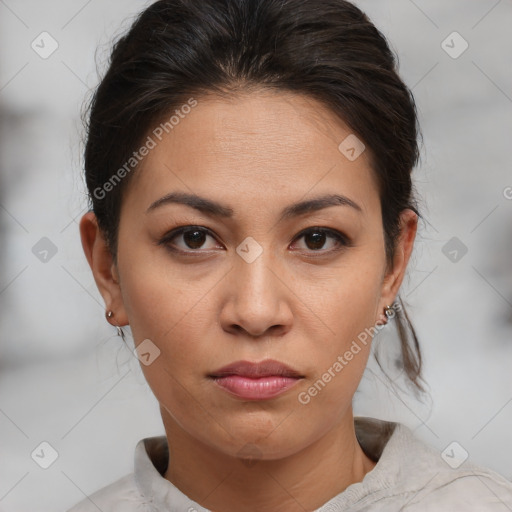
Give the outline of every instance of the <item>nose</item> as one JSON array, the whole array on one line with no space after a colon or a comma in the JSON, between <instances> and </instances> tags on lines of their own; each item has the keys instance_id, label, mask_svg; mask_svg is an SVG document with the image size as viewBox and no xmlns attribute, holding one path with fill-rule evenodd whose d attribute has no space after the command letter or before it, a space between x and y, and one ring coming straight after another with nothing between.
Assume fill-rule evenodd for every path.
<instances>
[{"instance_id":1,"label":"nose","mask_svg":"<svg viewBox=\"0 0 512 512\"><path fill-rule=\"evenodd\" d=\"M292 326L292 313L290 301L293 297L293 293L285 282L285 277L282 270L277 268L275 261L268 257L264 251L257 259L249 263L237 255L232 269L228 274L223 283L223 303L220 315L220 324L225 331L234 334L243 332L253 338L261 338L267 336L283 336Z\"/></svg>"}]
</instances>

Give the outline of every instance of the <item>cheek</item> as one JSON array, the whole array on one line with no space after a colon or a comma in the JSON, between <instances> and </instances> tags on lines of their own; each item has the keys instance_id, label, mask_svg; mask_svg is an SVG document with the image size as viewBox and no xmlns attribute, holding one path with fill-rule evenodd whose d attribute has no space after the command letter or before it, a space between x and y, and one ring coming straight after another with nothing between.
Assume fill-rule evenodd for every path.
<instances>
[{"instance_id":1,"label":"cheek","mask_svg":"<svg viewBox=\"0 0 512 512\"><path fill-rule=\"evenodd\" d=\"M335 415L348 405L360 382L370 354L372 338L376 333L376 313L380 295L380 267L374 263L376 259L359 254L345 260L345 264L322 282L317 284L318 300L310 296L309 303L320 323L315 318L315 324L320 326L314 337L315 341L309 347L309 360L315 377L309 382L301 403L325 411Z\"/></svg>"},{"instance_id":2,"label":"cheek","mask_svg":"<svg viewBox=\"0 0 512 512\"><path fill-rule=\"evenodd\" d=\"M207 338L209 332L207 318L212 318L208 312L208 298L192 285L185 291L181 285L172 284L180 281L151 274L148 270L129 277L125 283L126 307L134 340L136 345L148 338L158 349L160 355L149 365L141 364L145 379L159 402L173 412L174 419L179 423L188 416L199 418L205 413L201 407L193 407L199 402L190 398L201 396L203 383L204 361L209 359L204 349L211 345Z\"/></svg>"},{"instance_id":3,"label":"cheek","mask_svg":"<svg viewBox=\"0 0 512 512\"><path fill-rule=\"evenodd\" d=\"M202 288L192 286L185 292L181 286L171 285L172 281L165 280L157 276L153 278L140 275L126 284L126 306L132 332L136 345L145 339L149 339L161 350L161 358L170 370L183 367L188 359L196 359L200 344L207 342L208 331L205 319L212 317L209 311L208 300Z\"/></svg>"},{"instance_id":4,"label":"cheek","mask_svg":"<svg viewBox=\"0 0 512 512\"><path fill-rule=\"evenodd\" d=\"M362 332L367 328L375 325L378 305L380 299L381 285L381 266L375 263L381 260L369 256L360 251L346 258L341 265L324 276L314 284L308 282L298 293L307 298L305 302L310 308L316 318L315 322L323 327L323 334L321 338L326 340L325 346L340 351Z\"/></svg>"},{"instance_id":5,"label":"cheek","mask_svg":"<svg viewBox=\"0 0 512 512\"><path fill-rule=\"evenodd\" d=\"M194 279L184 279L185 272L177 265L171 263L161 254L161 250L135 250L119 263L122 280L122 286L123 300L130 323L131 328L136 342L146 338L157 340L167 337L184 322L191 311L196 307L201 307L200 298L205 295L205 289L202 283Z\"/></svg>"},{"instance_id":6,"label":"cheek","mask_svg":"<svg viewBox=\"0 0 512 512\"><path fill-rule=\"evenodd\" d=\"M122 280L123 299L134 340L136 345L147 339L154 343L160 352L158 359L151 365L142 367L149 384L157 394L160 386L166 389L177 386L181 383L189 388L201 385L196 378L204 372L205 362L210 361L207 351L216 345L208 338L215 336L211 326L215 321L215 310L211 300L215 296L213 287L218 278L211 282L209 278L194 279L190 274L192 269L184 269L177 265L170 264L168 259L161 254L153 257L149 250L139 256L135 251L124 262L125 273ZM120 272L124 271L120 260ZM178 380L172 383L173 378Z\"/></svg>"}]
</instances>

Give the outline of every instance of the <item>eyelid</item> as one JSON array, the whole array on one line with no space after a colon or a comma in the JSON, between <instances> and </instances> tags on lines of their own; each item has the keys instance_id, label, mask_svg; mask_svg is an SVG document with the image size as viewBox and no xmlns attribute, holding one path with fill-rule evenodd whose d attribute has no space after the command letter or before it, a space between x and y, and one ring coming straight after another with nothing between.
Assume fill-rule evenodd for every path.
<instances>
[{"instance_id":1,"label":"eyelid","mask_svg":"<svg viewBox=\"0 0 512 512\"><path fill-rule=\"evenodd\" d=\"M191 224L187 224L176 227L164 234L162 238L155 243L158 245L163 245L176 252L187 253L195 253L208 252L205 250L190 250L188 251L173 247L169 242L176 237L186 232L196 230L201 231L218 241L216 235L208 228L204 226L197 225Z\"/></svg>"},{"instance_id":2,"label":"eyelid","mask_svg":"<svg viewBox=\"0 0 512 512\"><path fill-rule=\"evenodd\" d=\"M300 231L296 236L295 234L294 240L307 234L311 232L320 232L328 234L335 238L339 238L348 244L351 240L346 235L336 229L332 228L325 227L319 226L312 226Z\"/></svg>"},{"instance_id":3,"label":"eyelid","mask_svg":"<svg viewBox=\"0 0 512 512\"><path fill-rule=\"evenodd\" d=\"M311 232L318 232L326 234L338 242L338 247L328 250L320 250L316 251L312 250L306 251L313 255L317 254L319 256L327 254L331 254L344 248L352 247L353 244L350 238L341 232L336 229L326 227L318 226L312 226L303 230L296 235L292 241L297 240L310 233Z\"/></svg>"}]
</instances>

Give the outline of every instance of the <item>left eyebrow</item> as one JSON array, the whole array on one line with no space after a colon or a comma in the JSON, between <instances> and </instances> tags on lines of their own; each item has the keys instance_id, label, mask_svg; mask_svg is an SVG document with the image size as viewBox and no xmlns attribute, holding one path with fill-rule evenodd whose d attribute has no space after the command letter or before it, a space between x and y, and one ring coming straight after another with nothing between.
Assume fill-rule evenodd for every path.
<instances>
[{"instance_id":1,"label":"left eyebrow","mask_svg":"<svg viewBox=\"0 0 512 512\"><path fill-rule=\"evenodd\" d=\"M232 218L234 214L233 209L213 200L193 194L177 192L172 192L162 197L151 204L146 211L146 214L164 205L171 204L182 204L195 209L209 216L215 217ZM352 208L361 213L363 212L362 208L352 200L344 195L334 194L322 196L290 205L284 208L281 214L279 221L299 216L303 214L313 212L334 206L347 206Z\"/></svg>"}]
</instances>

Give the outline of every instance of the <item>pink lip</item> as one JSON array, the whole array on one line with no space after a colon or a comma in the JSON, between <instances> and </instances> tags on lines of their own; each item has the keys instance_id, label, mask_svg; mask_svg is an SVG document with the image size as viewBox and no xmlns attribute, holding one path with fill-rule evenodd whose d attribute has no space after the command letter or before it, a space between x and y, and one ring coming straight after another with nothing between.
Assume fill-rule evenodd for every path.
<instances>
[{"instance_id":1,"label":"pink lip","mask_svg":"<svg viewBox=\"0 0 512 512\"><path fill-rule=\"evenodd\" d=\"M218 385L231 394L247 400L263 400L275 397L284 392L297 383L303 376L296 371L284 364L274 360L265 360L258 363L254 363L247 361L239 361L223 367L209 375L215 382Z\"/></svg>"}]
</instances>

